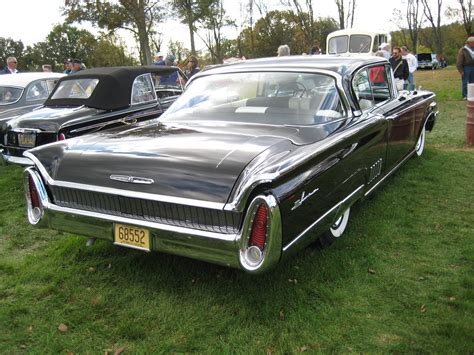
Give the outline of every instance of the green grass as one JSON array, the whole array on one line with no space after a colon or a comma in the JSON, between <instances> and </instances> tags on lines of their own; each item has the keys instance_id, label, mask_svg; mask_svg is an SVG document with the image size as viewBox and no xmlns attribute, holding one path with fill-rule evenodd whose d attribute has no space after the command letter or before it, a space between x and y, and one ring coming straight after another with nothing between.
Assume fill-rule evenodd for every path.
<instances>
[{"instance_id":1,"label":"green grass","mask_svg":"<svg viewBox=\"0 0 474 355\"><path fill-rule=\"evenodd\" d=\"M393 176L370 198L354 206L347 235L325 251L308 248L265 275L250 276L239 271L179 257L157 253L145 254L137 251L116 247L105 241L99 241L92 247L85 247L85 238L32 228L26 222L23 199L22 170L16 167L0 167L0 312L0 351L7 353L56 353L70 351L74 353L110 353L122 349L126 352L249 353L352 352L469 353L474 352L474 237L474 183L473 178L474 150L464 144L465 103L451 93L460 86L454 71L449 70L417 73L417 84L438 91L441 115L433 133L427 135L426 153L420 159L412 159ZM58 331L59 324L67 325L67 332ZM438 76L446 78L444 85L435 80Z\"/></svg>"}]
</instances>

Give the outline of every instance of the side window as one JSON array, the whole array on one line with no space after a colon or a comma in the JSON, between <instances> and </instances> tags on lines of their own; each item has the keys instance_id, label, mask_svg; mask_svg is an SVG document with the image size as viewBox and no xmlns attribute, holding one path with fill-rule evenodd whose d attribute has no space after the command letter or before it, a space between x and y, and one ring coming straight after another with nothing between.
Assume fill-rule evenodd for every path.
<instances>
[{"instance_id":1,"label":"side window","mask_svg":"<svg viewBox=\"0 0 474 355\"><path fill-rule=\"evenodd\" d=\"M154 88L153 81L151 74L147 73L139 76L135 79L132 87L131 104L133 105L157 100L156 93Z\"/></svg>"},{"instance_id":2,"label":"side window","mask_svg":"<svg viewBox=\"0 0 474 355\"><path fill-rule=\"evenodd\" d=\"M46 80L46 85L48 89L48 93L51 93L56 85L58 81L58 79L54 79L52 80Z\"/></svg>"},{"instance_id":3,"label":"side window","mask_svg":"<svg viewBox=\"0 0 474 355\"><path fill-rule=\"evenodd\" d=\"M352 84L353 89L360 108L363 112L375 106L375 103L370 83L369 76L369 72L366 68L356 74L353 79Z\"/></svg>"},{"instance_id":4,"label":"side window","mask_svg":"<svg viewBox=\"0 0 474 355\"><path fill-rule=\"evenodd\" d=\"M49 95L48 88L45 81L44 80L33 83L30 87L29 86L26 96L26 101L30 101L45 100L48 96Z\"/></svg>"},{"instance_id":5,"label":"side window","mask_svg":"<svg viewBox=\"0 0 474 355\"><path fill-rule=\"evenodd\" d=\"M379 65L377 66L371 67L367 70L369 70L369 77L370 85L372 90L373 98L376 104L383 102L390 99L391 95L390 90L389 72L387 67L383 65Z\"/></svg>"}]
</instances>

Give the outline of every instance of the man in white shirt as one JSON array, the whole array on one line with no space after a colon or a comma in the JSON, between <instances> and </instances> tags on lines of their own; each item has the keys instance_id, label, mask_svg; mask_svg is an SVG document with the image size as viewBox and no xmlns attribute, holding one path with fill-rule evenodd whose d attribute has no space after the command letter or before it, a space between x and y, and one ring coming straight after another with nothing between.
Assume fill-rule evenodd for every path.
<instances>
[{"instance_id":1,"label":"man in white shirt","mask_svg":"<svg viewBox=\"0 0 474 355\"><path fill-rule=\"evenodd\" d=\"M406 46L402 46L404 47L401 47L402 57L407 61L409 69L409 76L405 85L405 89L413 91L414 89L415 91L414 73L417 69L418 63L416 56L409 52L408 48Z\"/></svg>"},{"instance_id":2,"label":"man in white shirt","mask_svg":"<svg viewBox=\"0 0 474 355\"><path fill-rule=\"evenodd\" d=\"M0 74L15 74L18 72L17 67L17 59L14 57L8 57L6 62L7 66L2 70L1 69Z\"/></svg>"}]
</instances>

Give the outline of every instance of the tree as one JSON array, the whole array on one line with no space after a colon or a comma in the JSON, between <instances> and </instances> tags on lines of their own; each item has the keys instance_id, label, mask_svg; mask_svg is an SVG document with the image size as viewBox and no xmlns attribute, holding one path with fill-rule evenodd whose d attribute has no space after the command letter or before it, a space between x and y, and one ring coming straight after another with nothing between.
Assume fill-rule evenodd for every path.
<instances>
[{"instance_id":1,"label":"tree","mask_svg":"<svg viewBox=\"0 0 474 355\"><path fill-rule=\"evenodd\" d=\"M281 2L288 7L293 9L293 13L295 14L297 19L299 23L299 26L304 36L307 43L311 43L313 40L315 32L314 23L314 14L312 0L305 0L305 10L299 0L282 0Z\"/></svg>"},{"instance_id":2,"label":"tree","mask_svg":"<svg viewBox=\"0 0 474 355\"><path fill-rule=\"evenodd\" d=\"M416 50L418 43L419 28L421 27L422 21L423 13L420 13L419 8L419 0L408 0L407 3L406 12L408 31L411 41L413 50L416 52Z\"/></svg>"},{"instance_id":3,"label":"tree","mask_svg":"<svg viewBox=\"0 0 474 355\"><path fill-rule=\"evenodd\" d=\"M1 59L0 67L6 65L6 59L11 56L16 57L18 62L18 67L21 71L25 67L24 58L23 60L24 46L22 41L16 41L11 38L6 38L0 37L0 61Z\"/></svg>"},{"instance_id":4,"label":"tree","mask_svg":"<svg viewBox=\"0 0 474 355\"><path fill-rule=\"evenodd\" d=\"M51 64L56 71L62 71L64 58L76 58L81 60L88 67L132 65L136 63L130 55L126 54L124 45L118 41L115 36L108 34L103 34L96 38L93 34L86 30L80 29L70 25L55 25L44 41L36 43L31 47L26 48L22 61L28 70L39 70L42 64Z\"/></svg>"},{"instance_id":5,"label":"tree","mask_svg":"<svg viewBox=\"0 0 474 355\"><path fill-rule=\"evenodd\" d=\"M140 59L142 64L152 64L152 59L150 45L150 38L157 33L154 30L156 23L162 19L163 15L162 8L159 0L118 0L118 2L112 3L106 0L65 0L64 14L69 22L77 22L88 21L102 29L112 32L118 29L124 29L129 31L134 34L139 43L140 49Z\"/></svg>"},{"instance_id":6,"label":"tree","mask_svg":"<svg viewBox=\"0 0 474 355\"><path fill-rule=\"evenodd\" d=\"M234 22L227 16L223 4L223 0L209 0L208 10L202 14L203 16L199 21L201 27L207 31L205 38L200 36L209 51L210 51L213 63L221 63L223 59L222 42L223 44L224 39L222 31L224 27L233 26Z\"/></svg>"},{"instance_id":7,"label":"tree","mask_svg":"<svg viewBox=\"0 0 474 355\"><path fill-rule=\"evenodd\" d=\"M458 0L459 3L462 16L462 20L466 33L467 37L472 35L473 25L473 20L472 15L473 9L472 4L472 0Z\"/></svg>"},{"instance_id":8,"label":"tree","mask_svg":"<svg viewBox=\"0 0 474 355\"><path fill-rule=\"evenodd\" d=\"M433 31L433 36L435 40L435 45L436 53L441 54L443 53L443 33L441 29L442 0L437 0L437 5L436 7L437 11L436 15L433 15L430 4L429 5L428 0L421 0L423 5L424 10L423 11L425 16L430 23ZM414 48L415 54L416 52L416 48Z\"/></svg>"},{"instance_id":9,"label":"tree","mask_svg":"<svg viewBox=\"0 0 474 355\"><path fill-rule=\"evenodd\" d=\"M194 35L196 31L196 24L199 19L203 17L212 1L208 0L171 0L171 4L174 9L178 12L179 16L182 20L188 27L189 34L190 38L191 52L192 54L196 54L195 43L195 39Z\"/></svg>"},{"instance_id":10,"label":"tree","mask_svg":"<svg viewBox=\"0 0 474 355\"><path fill-rule=\"evenodd\" d=\"M176 57L178 63L183 63L189 57L190 53L190 51L186 48L185 47L183 43L179 41L169 41L168 46L168 53L173 53Z\"/></svg>"},{"instance_id":11,"label":"tree","mask_svg":"<svg viewBox=\"0 0 474 355\"><path fill-rule=\"evenodd\" d=\"M346 5L345 0L335 0L336 6L337 6L339 21L339 27L340 29L344 29L348 27L353 27L354 17L355 14L356 0L348 0L348 2ZM348 26L349 24L350 22L350 26Z\"/></svg>"}]
</instances>

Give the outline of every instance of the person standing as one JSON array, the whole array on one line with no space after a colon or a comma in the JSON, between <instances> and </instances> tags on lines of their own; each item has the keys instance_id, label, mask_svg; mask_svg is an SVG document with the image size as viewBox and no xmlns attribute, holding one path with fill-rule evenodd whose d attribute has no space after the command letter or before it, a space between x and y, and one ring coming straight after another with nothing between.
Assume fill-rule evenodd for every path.
<instances>
[{"instance_id":1,"label":"person standing","mask_svg":"<svg viewBox=\"0 0 474 355\"><path fill-rule=\"evenodd\" d=\"M409 75L406 83L405 84L404 89L410 90L411 91L415 90L415 87L414 74L417 69L418 65L418 61L416 57L416 56L411 53L410 52L406 46L402 46L401 49L402 56L407 62L409 70Z\"/></svg>"},{"instance_id":2,"label":"person standing","mask_svg":"<svg viewBox=\"0 0 474 355\"><path fill-rule=\"evenodd\" d=\"M392 57L390 57L389 61L392 68L395 79L395 82L397 89L402 90L404 86L405 82L408 78L409 74L409 70L407 61L402 58L401 52L401 48L397 47L394 47L392 53Z\"/></svg>"},{"instance_id":3,"label":"person standing","mask_svg":"<svg viewBox=\"0 0 474 355\"><path fill-rule=\"evenodd\" d=\"M290 48L289 46L285 44L286 45L280 45L277 50L277 56L289 56L290 54Z\"/></svg>"},{"instance_id":4,"label":"person standing","mask_svg":"<svg viewBox=\"0 0 474 355\"><path fill-rule=\"evenodd\" d=\"M470 36L466 41L465 46L460 49L457 56L456 65L457 69L461 76L462 80L462 95L464 100L468 99L467 98L467 83L474 83L474 36Z\"/></svg>"},{"instance_id":5,"label":"person standing","mask_svg":"<svg viewBox=\"0 0 474 355\"><path fill-rule=\"evenodd\" d=\"M0 74L14 74L18 73L17 66L17 59L14 57L8 57L6 61L7 66L3 69L0 72Z\"/></svg>"},{"instance_id":6,"label":"person standing","mask_svg":"<svg viewBox=\"0 0 474 355\"><path fill-rule=\"evenodd\" d=\"M73 59L71 63L71 70L69 74L73 74L80 71L84 69L81 60L77 59Z\"/></svg>"},{"instance_id":7,"label":"person standing","mask_svg":"<svg viewBox=\"0 0 474 355\"><path fill-rule=\"evenodd\" d=\"M198 65L198 61L196 57L194 55L190 55L188 59L186 75L188 79L192 77L192 76L200 71L200 69Z\"/></svg>"}]
</instances>

